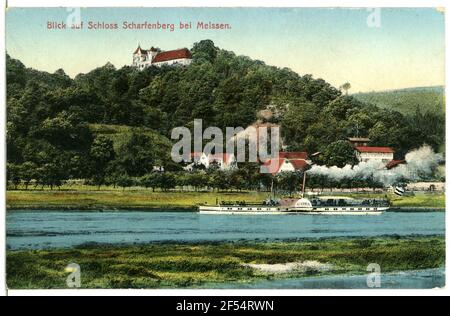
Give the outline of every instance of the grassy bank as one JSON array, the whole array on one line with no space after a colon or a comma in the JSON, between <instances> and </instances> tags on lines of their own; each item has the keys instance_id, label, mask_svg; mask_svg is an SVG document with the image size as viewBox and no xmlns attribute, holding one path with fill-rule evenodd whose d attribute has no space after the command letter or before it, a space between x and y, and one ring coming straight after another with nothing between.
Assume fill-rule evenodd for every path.
<instances>
[{"instance_id":1,"label":"grassy bank","mask_svg":"<svg viewBox=\"0 0 450 316\"><path fill-rule=\"evenodd\" d=\"M90 209L191 209L197 205L202 203L215 204L217 198L221 200L232 201L240 201L244 200L254 202L261 201L267 198L268 194L261 192L229 192L225 193L201 192L153 192L149 189L135 189L123 190L119 189L97 190L90 188L91 189L52 190L31 190L7 191L7 209L77 209L81 210Z\"/></svg>"},{"instance_id":2,"label":"grassy bank","mask_svg":"<svg viewBox=\"0 0 450 316\"><path fill-rule=\"evenodd\" d=\"M145 210L158 209L191 209L197 205L202 203L215 204L216 199L227 201L239 201L260 202L268 197L268 192L163 192L159 191L153 192L149 189L135 188L123 190L110 187L105 187L99 190L95 187L89 186L72 186L57 190L18 190L6 191L7 209L68 209L87 210L110 209L128 209L132 210L141 209ZM414 196L406 196L400 197L393 194L387 194L395 207L404 207L445 208L445 196L441 193L430 194L418 193ZM384 197L384 194L359 195L355 193L354 197Z\"/></svg>"},{"instance_id":3,"label":"grassy bank","mask_svg":"<svg viewBox=\"0 0 450 316\"><path fill-rule=\"evenodd\" d=\"M126 246L90 246L66 249L31 251L7 251L7 283L9 288L66 288L66 278L68 273L63 270L70 263L80 264L81 274L81 284L83 288L166 288L195 287L206 283L225 282L248 282L261 279L296 277L324 274L353 273L364 274L369 263L378 263L383 272L440 267L444 265L445 255L444 236L430 237L380 238L365 239L357 238L322 239L268 243L259 242L180 244L169 243ZM313 260L317 266L325 263L328 268L325 272L311 268L301 271L293 270L288 273L276 274L258 270L247 264L280 264L296 262L307 262Z\"/></svg>"}]
</instances>

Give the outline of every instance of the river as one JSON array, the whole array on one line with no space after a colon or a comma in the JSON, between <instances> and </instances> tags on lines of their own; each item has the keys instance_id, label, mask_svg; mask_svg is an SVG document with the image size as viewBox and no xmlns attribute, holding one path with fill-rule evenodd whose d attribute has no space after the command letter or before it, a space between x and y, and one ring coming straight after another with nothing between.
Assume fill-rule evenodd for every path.
<instances>
[{"instance_id":1,"label":"river","mask_svg":"<svg viewBox=\"0 0 450 316\"><path fill-rule=\"evenodd\" d=\"M92 212L80 211L39 211L9 211L6 216L7 238L7 249L37 249L67 247L88 243L108 243L119 244L142 243L154 241L227 241L252 240L256 241L324 237L353 236L414 235L445 235L445 212L388 212L378 216L275 215L203 215L193 212L153 212L131 211Z\"/></svg>"},{"instance_id":2,"label":"river","mask_svg":"<svg viewBox=\"0 0 450 316\"><path fill-rule=\"evenodd\" d=\"M367 280L369 278L371 286L376 285L378 287L369 287L372 289L423 289L440 288L445 286L445 267L434 269L415 270L387 273L380 273L379 277L380 281L378 284L374 282L372 276L364 275L353 275L349 274L325 276L296 278L274 279L258 281L247 283L231 283L205 284L202 288L228 289L369 289Z\"/></svg>"}]
</instances>

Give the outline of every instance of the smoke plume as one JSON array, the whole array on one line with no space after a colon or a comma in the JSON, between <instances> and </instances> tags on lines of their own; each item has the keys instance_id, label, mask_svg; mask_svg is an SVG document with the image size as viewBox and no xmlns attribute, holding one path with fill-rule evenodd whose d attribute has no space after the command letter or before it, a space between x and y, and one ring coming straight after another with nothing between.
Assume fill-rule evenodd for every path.
<instances>
[{"instance_id":1,"label":"smoke plume","mask_svg":"<svg viewBox=\"0 0 450 316\"><path fill-rule=\"evenodd\" d=\"M389 170L386 169L386 164L380 161L361 162L356 166L347 165L342 168L334 166L330 167L317 165L313 165L311 169L306 172L311 175L321 175L337 181L348 179L356 179L367 180L372 179L375 181L382 183L386 186L392 185L402 180L411 181L423 180L428 178L433 175L438 165L443 159L443 154L435 153L429 145L423 145L422 147L412 150L405 155L406 164L401 164L394 168Z\"/></svg>"}]
</instances>

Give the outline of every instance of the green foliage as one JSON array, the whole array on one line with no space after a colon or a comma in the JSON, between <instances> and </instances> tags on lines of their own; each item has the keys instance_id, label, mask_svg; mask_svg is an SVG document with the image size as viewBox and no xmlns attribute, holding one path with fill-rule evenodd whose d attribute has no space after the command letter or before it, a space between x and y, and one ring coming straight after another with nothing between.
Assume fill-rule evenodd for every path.
<instances>
[{"instance_id":1,"label":"green foliage","mask_svg":"<svg viewBox=\"0 0 450 316\"><path fill-rule=\"evenodd\" d=\"M440 114L444 113L445 109L444 88L439 86L433 87L414 88L389 91L371 92L352 94L355 98L365 103L377 105L378 107L398 111L404 114L413 114L416 108L420 108L423 112L440 113Z\"/></svg>"},{"instance_id":2,"label":"green foliage","mask_svg":"<svg viewBox=\"0 0 450 316\"><path fill-rule=\"evenodd\" d=\"M325 149L323 153L322 158L323 163L329 166L336 166L341 168L348 164L353 165L358 163L358 160L355 154L355 150L349 142L345 140L339 140L328 145Z\"/></svg>"},{"instance_id":3,"label":"green foliage","mask_svg":"<svg viewBox=\"0 0 450 316\"><path fill-rule=\"evenodd\" d=\"M99 185L99 186L105 182L105 179L108 165L115 157L115 153L112 140L102 135L95 138L91 146L90 153L90 158L93 164L91 173L94 183Z\"/></svg>"},{"instance_id":4,"label":"green foliage","mask_svg":"<svg viewBox=\"0 0 450 316\"><path fill-rule=\"evenodd\" d=\"M119 176L117 180L117 184L118 186L123 188L124 189L128 187L129 187L133 186L134 182L133 179L125 174L123 174Z\"/></svg>"},{"instance_id":5,"label":"green foliage","mask_svg":"<svg viewBox=\"0 0 450 316\"><path fill-rule=\"evenodd\" d=\"M182 288L206 285L210 286L215 283L248 282L273 278L305 277L311 274L367 274L367 265L377 261L384 273L388 272L442 267L445 263L445 239L442 235L429 237L367 238L350 238L308 239L298 241L270 242L169 243L152 243L144 245L115 246L111 245L95 246L86 245L75 248L44 250L7 251L6 271L8 288L14 289L47 288L65 288L67 275L64 269L68 263L77 262L82 270L82 288ZM273 274L252 269L248 264L280 264L313 261L332 267L328 270L322 271L316 269L296 270L283 274Z\"/></svg>"},{"instance_id":6,"label":"green foliage","mask_svg":"<svg viewBox=\"0 0 450 316\"><path fill-rule=\"evenodd\" d=\"M276 186L277 190L281 190L286 192L290 195L301 190L302 183L303 177L303 172L282 172L276 176Z\"/></svg>"},{"instance_id":7,"label":"green foliage","mask_svg":"<svg viewBox=\"0 0 450 316\"><path fill-rule=\"evenodd\" d=\"M150 137L144 133L137 131L133 131L129 137L118 149L118 162L129 176L141 176L153 169L153 163L155 159L152 148L154 147L154 143Z\"/></svg>"},{"instance_id":8,"label":"green foliage","mask_svg":"<svg viewBox=\"0 0 450 316\"><path fill-rule=\"evenodd\" d=\"M432 98L417 96L420 91L399 92L402 105L408 103L408 112L397 106L388 106L384 109L361 102L361 94L355 97L345 95L322 79L316 79L307 74L302 76L286 68L281 69L216 47L211 40L203 40L194 44L192 51L194 61L189 67L150 67L141 71L127 66L117 69L110 63L70 79L61 68L52 74L27 68L19 61L6 55L7 88L7 158L11 184L30 183L34 180L42 186L58 186L68 179L85 179L97 185L108 184L116 185L121 176L140 177L151 172L154 165L162 166L169 171L178 171L181 167L170 160L170 133L173 127L183 126L192 127L193 119L203 119L203 126L234 127L245 127L255 122L260 111L270 108L275 114L268 121L280 124L283 138L288 150L301 150L311 152L329 152L328 160L333 161L331 154L331 144L355 135L371 137L372 145L391 146L396 150L396 158L402 158L406 152L425 143L442 152L444 141L444 118L441 111L427 105ZM242 169L221 178L214 174L188 176L193 182L206 181L194 187L208 186L218 189L257 189L259 182L270 183L263 175L256 175L243 165ZM13 168L25 164L35 173L21 173ZM336 164L352 159L341 152ZM416 95L412 103L403 95ZM434 100L443 108L440 97ZM40 176L36 169L47 173ZM411 110L417 104L421 110Z\"/></svg>"}]
</instances>

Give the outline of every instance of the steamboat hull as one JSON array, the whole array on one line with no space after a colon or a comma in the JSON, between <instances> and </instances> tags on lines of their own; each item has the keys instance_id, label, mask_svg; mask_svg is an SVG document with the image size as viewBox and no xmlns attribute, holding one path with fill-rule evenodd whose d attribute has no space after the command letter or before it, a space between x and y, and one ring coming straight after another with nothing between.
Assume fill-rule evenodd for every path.
<instances>
[{"instance_id":1,"label":"steamboat hull","mask_svg":"<svg viewBox=\"0 0 450 316\"><path fill-rule=\"evenodd\" d=\"M287 215L291 214L306 215L379 215L390 208L388 207L337 207L333 208L319 207L301 208L303 207L277 207L261 206L257 207L235 206L222 206L199 206L199 213L202 214L243 215Z\"/></svg>"}]
</instances>

